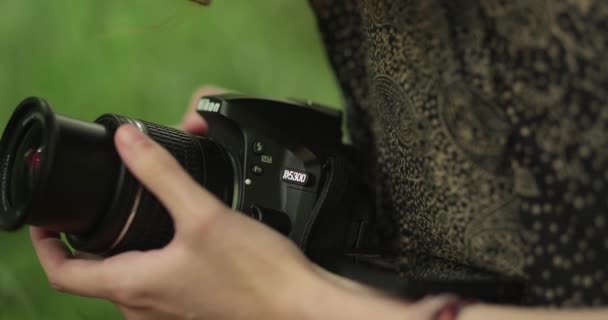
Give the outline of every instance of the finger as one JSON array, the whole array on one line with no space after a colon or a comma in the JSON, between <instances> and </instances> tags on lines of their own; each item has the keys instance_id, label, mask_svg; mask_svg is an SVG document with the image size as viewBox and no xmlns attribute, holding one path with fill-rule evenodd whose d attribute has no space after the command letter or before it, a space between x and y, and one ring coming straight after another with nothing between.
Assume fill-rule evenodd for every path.
<instances>
[{"instance_id":1,"label":"finger","mask_svg":"<svg viewBox=\"0 0 608 320\"><path fill-rule=\"evenodd\" d=\"M102 267L101 262L74 259L68 247L62 242L58 233L49 231L35 227L31 227L30 232L32 243L39 260L51 286L58 291L67 292L88 297L109 298L108 281L111 277L117 278L117 275L109 274L111 270Z\"/></svg>"},{"instance_id":2,"label":"finger","mask_svg":"<svg viewBox=\"0 0 608 320\"><path fill-rule=\"evenodd\" d=\"M73 255L74 258L88 260L103 260L103 257L98 255L85 252L81 251L74 251L72 255Z\"/></svg>"},{"instance_id":3,"label":"finger","mask_svg":"<svg viewBox=\"0 0 608 320\"><path fill-rule=\"evenodd\" d=\"M124 125L116 131L115 140L118 151L129 170L164 204L171 214L177 227L190 225L194 217L206 219L212 215L221 212L224 207L221 202L195 182L172 156L161 146L131 125Z\"/></svg>"},{"instance_id":4,"label":"finger","mask_svg":"<svg viewBox=\"0 0 608 320\"><path fill-rule=\"evenodd\" d=\"M226 90L218 87L208 86L203 86L195 91L191 98L188 108L188 110L182 122L181 126L184 130L195 134L204 135L208 130L208 125L205 119L199 115L196 109L197 106L201 97L212 95L220 94L226 92Z\"/></svg>"},{"instance_id":5,"label":"finger","mask_svg":"<svg viewBox=\"0 0 608 320\"><path fill-rule=\"evenodd\" d=\"M198 4L205 6L207 6L211 4L211 0L189 0L191 1Z\"/></svg>"}]
</instances>

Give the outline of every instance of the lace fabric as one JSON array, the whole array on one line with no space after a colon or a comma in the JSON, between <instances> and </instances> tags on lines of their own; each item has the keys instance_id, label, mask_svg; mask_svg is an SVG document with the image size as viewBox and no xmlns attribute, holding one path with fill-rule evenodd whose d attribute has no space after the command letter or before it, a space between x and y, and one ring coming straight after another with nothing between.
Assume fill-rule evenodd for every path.
<instances>
[{"instance_id":1,"label":"lace fabric","mask_svg":"<svg viewBox=\"0 0 608 320\"><path fill-rule=\"evenodd\" d=\"M330 60L343 90L352 142L369 156L365 166L376 189L377 216L383 226L377 236L389 248L396 248L403 276L412 279L449 280L476 279L490 277L519 279L527 285L523 303L535 305L577 306L608 304L608 282L606 266L608 257L608 203L605 196L608 183L608 61L608 3L601 1L536 1L458 0L454 1L372 0L309 0L317 16Z\"/></svg>"}]
</instances>

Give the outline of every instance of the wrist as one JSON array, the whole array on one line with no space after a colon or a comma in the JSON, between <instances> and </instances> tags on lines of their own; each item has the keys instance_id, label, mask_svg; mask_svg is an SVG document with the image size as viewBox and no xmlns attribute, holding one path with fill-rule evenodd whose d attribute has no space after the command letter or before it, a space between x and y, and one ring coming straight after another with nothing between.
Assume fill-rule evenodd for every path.
<instances>
[{"instance_id":1,"label":"wrist","mask_svg":"<svg viewBox=\"0 0 608 320\"><path fill-rule=\"evenodd\" d=\"M297 278L298 280L292 282L291 289L286 295L281 307L281 319L333 319L338 320L342 319L355 320L359 319L366 320L370 319L397 320L407 319L409 309L406 301L396 299L379 291L320 269L313 270Z\"/></svg>"}]
</instances>

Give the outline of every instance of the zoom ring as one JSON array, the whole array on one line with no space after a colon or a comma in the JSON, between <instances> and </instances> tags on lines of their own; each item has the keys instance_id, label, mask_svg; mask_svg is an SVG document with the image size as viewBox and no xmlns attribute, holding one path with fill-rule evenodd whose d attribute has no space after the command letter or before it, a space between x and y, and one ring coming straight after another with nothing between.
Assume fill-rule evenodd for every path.
<instances>
[{"instance_id":1,"label":"zoom ring","mask_svg":"<svg viewBox=\"0 0 608 320\"><path fill-rule=\"evenodd\" d=\"M203 169L204 161L201 147L196 138L182 131L172 128L144 121L139 121L146 127L148 135L170 152L187 172L197 181L202 181L203 177Z\"/></svg>"},{"instance_id":2,"label":"zoom ring","mask_svg":"<svg viewBox=\"0 0 608 320\"><path fill-rule=\"evenodd\" d=\"M112 250L112 254L133 250L145 250L163 247L173 238L174 230L173 221L165 208L154 195L144 189L141 194L139 205L128 230L121 241ZM149 136L165 148L195 180L202 183L204 176L204 161L203 152L196 138L184 132L171 128L144 121L139 121L145 128Z\"/></svg>"}]
</instances>

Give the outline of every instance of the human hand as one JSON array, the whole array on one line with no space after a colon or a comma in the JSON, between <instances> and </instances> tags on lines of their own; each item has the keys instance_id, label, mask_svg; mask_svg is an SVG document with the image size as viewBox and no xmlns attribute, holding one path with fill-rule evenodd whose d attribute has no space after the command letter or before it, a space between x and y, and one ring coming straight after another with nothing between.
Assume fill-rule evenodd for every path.
<instances>
[{"instance_id":1,"label":"human hand","mask_svg":"<svg viewBox=\"0 0 608 320\"><path fill-rule=\"evenodd\" d=\"M127 319L316 319L333 318L364 319L384 313L399 304L372 290L326 272L308 261L293 243L271 229L230 209L195 182L163 148L131 126L124 126L118 130L115 139L117 149L127 167L167 208L175 222L175 237L165 248L143 252L132 251L104 259L86 260L72 254L56 233L33 227L31 231L33 244L51 285L59 291L113 301ZM206 122L189 118L194 111L194 100L184 122L184 129L201 133L206 132ZM206 94L198 92L196 98ZM404 315L400 310L399 319Z\"/></svg>"},{"instance_id":2,"label":"human hand","mask_svg":"<svg viewBox=\"0 0 608 320\"><path fill-rule=\"evenodd\" d=\"M115 140L118 151L128 168L167 208L175 221L175 237L165 248L143 252L129 252L101 260L76 260L55 233L32 227L32 239L41 263L53 287L64 292L110 300L116 304L128 319L269 319L290 317L280 312L284 307L294 303L293 298L302 299L303 289L323 284L314 268L291 242L269 228L230 209L196 183L163 148L131 126L124 126L117 131Z\"/></svg>"}]
</instances>

